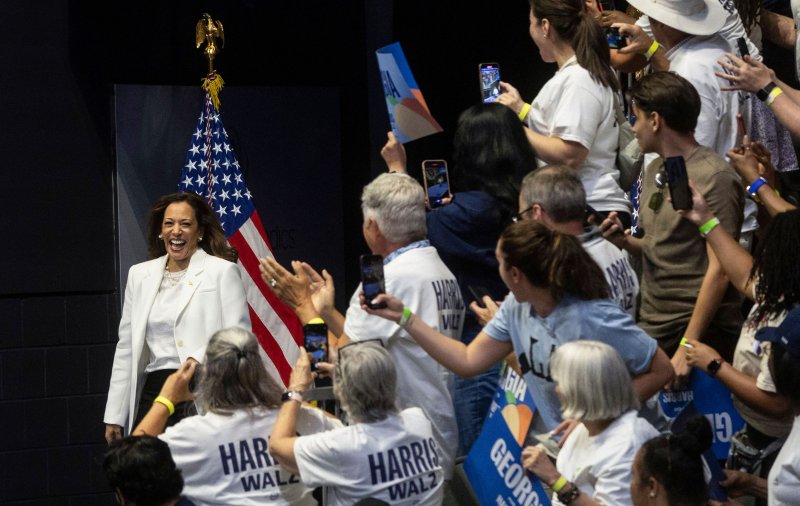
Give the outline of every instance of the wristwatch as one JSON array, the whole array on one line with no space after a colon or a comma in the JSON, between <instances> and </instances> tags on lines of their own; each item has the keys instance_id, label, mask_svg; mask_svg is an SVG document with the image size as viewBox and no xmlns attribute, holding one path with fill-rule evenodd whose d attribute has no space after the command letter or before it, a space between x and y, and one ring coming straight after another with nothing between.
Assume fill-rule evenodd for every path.
<instances>
[{"instance_id":1,"label":"wristwatch","mask_svg":"<svg viewBox=\"0 0 800 506\"><path fill-rule=\"evenodd\" d=\"M756 92L757 98L763 102L767 100L769 96L773 89L777 87L777 86L774 82L770 82L763 88Z\"/></svg>"},{"instance_id":2,"label":"wristwatch","mask_svg":"<svg viewBox=\"0 0 800 506\"><path fill-rule=\"evenodd\" d=\"M300 402L298 403L303 403L303 398L301 392L293 390L289 391L283 393L281 397L281 402L285 402L290 400L294 400Z\"/></svg>"},{"instance_id":3,"label":"wristwatch","mask_svg":"<svg viewBox=\"0 0 800 506\"><path fill-rule=\"evenodd\" d=\"M723 361L721 358L716 358L711 361L707 366L707 371L710 376L715 377L722 365Z\"/></svg>"}]
</instances>

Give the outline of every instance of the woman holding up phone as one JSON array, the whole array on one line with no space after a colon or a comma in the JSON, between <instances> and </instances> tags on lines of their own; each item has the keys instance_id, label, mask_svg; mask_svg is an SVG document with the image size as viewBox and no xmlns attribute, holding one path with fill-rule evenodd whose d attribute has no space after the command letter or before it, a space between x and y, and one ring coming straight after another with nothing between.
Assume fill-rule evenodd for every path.
<instances>
[{"instance_id":1,"label":"woman holding up phone","mask_svg":"<svg viewBox=\"0 0 800 506\"><path fill-rule=\"evenodd\" d=\"M501 82L502 93L496 102L508 106L527 125L525 132L537 155L539 164L565 164L577 168L591 207L603 212L617 211L625 224L630 224L630 210L628 202L619 184L619 172L615 166L619 129L615 119L615 94L619 89L619 84L610 64L608 44L603 30L587 12L583 0L530 0L530 34L544 61L558 63L557 73L542 88L532 104L525 103L517 89L505 82Z\"/></svg>"},{"instance_id":2,"label":"woman holding up phone","mask_svg":"<svg viewBox=\"0 0 800 506\"><path fill-rule=\"evenodd\" d=\"M475 310L476 302L494 304L488 299L501 297L508 291L497 273L498 264L494 254L494 247L503 228L511 222L516 212L520 178L535 168L535 156L518 119L508 108L492 103L481 103L466 109L459 117L453 141L453 168L450 176L455 196L444 205L430 210L426 218L429 239L446 265L456 276L464 301L474 301L471 307ZM459 428L459 455L465 455L479 434L499 381L499 365L473 378L456 378L454 401ZM406 155L403 147L390 132L381 153L390 171L406 172ZM473 312L466 312L461 342L469 344L482 328ZM485 287L491 296L478 302L469 287Z\"/></svg>"}]
</instances>

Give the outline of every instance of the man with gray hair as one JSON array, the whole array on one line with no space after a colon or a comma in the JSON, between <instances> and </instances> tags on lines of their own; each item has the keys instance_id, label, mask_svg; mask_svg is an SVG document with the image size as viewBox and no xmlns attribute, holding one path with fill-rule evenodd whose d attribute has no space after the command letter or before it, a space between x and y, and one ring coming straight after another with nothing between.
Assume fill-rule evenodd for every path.
<instances>
[{"instance_id":1,"label":"man with gray hair","mask_svg":"<svg viewBox=\"0 0 800 506\"><path fill-rule=\"evenodd\" d=\"M452 374L432 358L396 323L366 313L361 307L359 296L363 289L360 284L352 296L345 317L335 309L333 302L333 280L329 275L319 276L307 263L293 262L294 276L270 258L261 260L262 276L280 298L294 309L304 324L319 316L323 319L332 333L340 337L340 347L351 341L381 340L394 360L397 371L397 408L420 407L431 422L435 439L441 452L445 479L451 479L458 440L458 434L451 394L453 381ZM458 340L461 334L465 308L457 281L426 238L425 196L423 188L416 180L405 174L386 173L379 176L364 188L361 201L364 220L362 229L365 240L372 253L383 257L385 284L386 291L402 298L418 318L445 335Z\"/></svg>"},{"instance_id":2,"label":"man with gray hair","mask_svg":"<svg viewBox=\"0 0 800 506\"><path fill-rule=\"evenodd\" d=\"M608 283L610 296L618 305L635 319L636 315L636 301L639 291L639 283L635 272L631 266L628 253L605 240L597 226L593 225L584 226L584 219L587 207L585 191L581 182L571 167L553 165L543 167L526 175L522 182L519 199L519 213L516 219L533 219L541 222L550 229L578 237L584 248L600 267Z\"/></svg>"}]
</instances>

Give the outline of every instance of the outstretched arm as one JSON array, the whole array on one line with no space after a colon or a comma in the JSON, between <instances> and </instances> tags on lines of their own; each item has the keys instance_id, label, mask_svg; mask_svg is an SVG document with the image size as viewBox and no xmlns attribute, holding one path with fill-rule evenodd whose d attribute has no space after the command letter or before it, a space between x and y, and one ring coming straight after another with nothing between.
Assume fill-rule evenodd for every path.
<instances>
[{"instance_id":1,"label":"outstretched arm","mask_svg":"<svg viewBox=\"0 0 800 506\"><path fill-rule=\"evenodd\" d=\"M753 288L750 273L753 263L753 257L721 226L715 226L706 236L707 244L711 246L716 258L730 281L742 294L752 300L753 296ZM691 181L689 181L689 187L692 197L692 210L677 210L678 214L687 219L699 227L710 222L715 218L704 198Z\"/></svg>"},{"instance_id":2,"label":"outstretched arm","mask_svg":"<svg viewBox=\"0 0 800 506\"><path fill-rule=\"evenodd\" d=\"M405 326L406 332L434 359L448 369L462 377L469 377L484 371L507 355L513 348L510 342L497 341L482 330L468 346L458 340L449 338L433 329L420 319L411 314ZM387 294L382 294L375 298L375 302L385 302L388 306L383 309L371 309L366 305L362 295L362 308L369 313L399 323L403 317L404 305L399 299Z\"/></svg>"},{"instance_id":3,"label":"outstretched arm","mask_svg":"<svg viewBox=\"0 0 800 506\"><path fill-rule=\"evenodd\" d=\"M177 371L169 376L163 385L156 402L154 402L150 409L133 432L132 435L158 435L164 432L168 419L174 412L174 405L193 399L188 387L191 379L195 372L198 362L192 359L187 359ZM158 399L164 399L163 403Z\"/></svg>"}]
</instances>

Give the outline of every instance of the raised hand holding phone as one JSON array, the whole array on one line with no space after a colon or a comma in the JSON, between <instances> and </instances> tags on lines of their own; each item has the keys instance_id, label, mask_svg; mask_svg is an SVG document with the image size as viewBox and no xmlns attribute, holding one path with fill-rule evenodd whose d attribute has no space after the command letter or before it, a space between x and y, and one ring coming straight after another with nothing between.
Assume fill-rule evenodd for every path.
<instances>
[{"instance_id":1,"label":"raised hand holding phone","mask_svg":"<svg viewBox=\"0 0 800 506\"><path fill-rule=\"evenodd\" d=\"M449 178L446 161L440 159L436 160L423 160L422 167L423 180L428 205L432 210L447 203L452 195L450 191Z\"/></svg>"}]
</instances>

